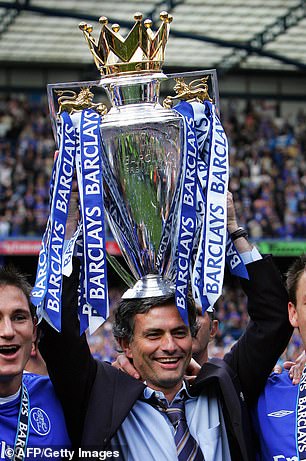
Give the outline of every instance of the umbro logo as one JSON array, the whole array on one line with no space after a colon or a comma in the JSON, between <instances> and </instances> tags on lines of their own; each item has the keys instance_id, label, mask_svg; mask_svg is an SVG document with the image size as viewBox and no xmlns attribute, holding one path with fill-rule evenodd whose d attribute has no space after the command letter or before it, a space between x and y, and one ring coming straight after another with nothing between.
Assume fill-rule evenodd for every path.
<instances>
[{"instance_id":1,"label":"umbro logo","mask_svg":"<svg viewBox=\"0 0 306 461\"><path fill-rule=\"evenodd\" d=\"M287 416L290 414L294 413L294 411L284 410L278 410L280 411L276 411L268 414L267 416L279 418Z\"/></svg>"}]
</instances>

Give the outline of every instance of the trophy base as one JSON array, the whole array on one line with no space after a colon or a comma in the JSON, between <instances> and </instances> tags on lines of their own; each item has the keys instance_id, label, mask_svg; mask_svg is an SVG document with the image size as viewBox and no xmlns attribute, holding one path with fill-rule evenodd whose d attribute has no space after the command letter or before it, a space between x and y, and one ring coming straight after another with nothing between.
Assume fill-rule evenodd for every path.
<instances>
[{"instance_id":1,"label":"trophy base","mask_svg":"<svg viewBox=\"0 0 306 461\"><path fill-rule=\"evenodd\" d=\"M156 274L148 274L139 280L138 280L134 287L129 289L123 294L122 299L135 299L153 297L158 297L170 295L175 295L175 285L169 280L165 279L161 276Z\"/></svg>"}]
</instances>

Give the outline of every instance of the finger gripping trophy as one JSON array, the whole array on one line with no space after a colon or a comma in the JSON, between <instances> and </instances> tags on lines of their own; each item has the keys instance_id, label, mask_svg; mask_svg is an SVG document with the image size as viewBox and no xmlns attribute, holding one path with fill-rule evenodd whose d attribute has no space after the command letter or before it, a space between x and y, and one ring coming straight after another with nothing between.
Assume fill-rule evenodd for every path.
<instances>
[{"instance_id":1,"label":"finger gripping trophy","mask_svg":"<svg viewBox=\"0 0 306 461\"><path fill-rule=\"evenodd\" d=\"M215 86L215 71L203 71L194 73L197 78L190 82L190 73L168 76L161 72L172 16L163 11L160 15L161 24L157 32L153 32L151 19L143 21L141 13L134 14L135 23L127 37L123 38L118 24L109 27L107 18L100 17L102 27L98 41L92 36L93 26L83 23L79 24L101 75L100 81L79 83L81 89L78 93L69 89L59 90L60 84L53 85L58 107L56 116L53 100L50 107L56 121L59 153L54 164L50 190L50 216L42 242L36 281L31 297L39 311L56 329L60 330L61 290L62 274L69 275L72 269L72 255L76 254L81 259L81 271L79 291L81 330L97 328L108 316L106 263L105 216L132 274L128 280L129 288L124 294L124 298L137 298L175 293L177 307L184 321L188 322L186 297L191 284L194 299L204 310L213 305L221 293L226 252L226 198L228 183L228 142L218 117L214 99L209 96L209 78ZM65 232L73 181L76 176L80 207L80 220L72 237L65 237ZM159 101L161 84L173 79L175 95L166 97L162 106ZM110 110L103 102L94 102L94 88L105 91L111 104Z\"/></svg>"}]
</instances>

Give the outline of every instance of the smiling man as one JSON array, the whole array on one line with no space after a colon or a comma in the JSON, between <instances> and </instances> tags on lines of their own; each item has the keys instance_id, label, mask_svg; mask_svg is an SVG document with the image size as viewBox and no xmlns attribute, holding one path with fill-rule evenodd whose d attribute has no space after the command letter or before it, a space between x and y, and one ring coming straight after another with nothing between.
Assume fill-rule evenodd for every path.
<instances>
[{"instance_id":1,"label":"smiling man","mask_svg":"<svg viewBox=\"0 0 306 461\"><path fill-rule=\"evenodd\" d=\"M36 321L35 312L29 297L31 288L24 277L12 268L0 268L0 448L0 459L12 458L15 452L15 459L21 460L31 458L30 454L34 448L48 447L51 451L53 447L62 448L70 448L70 442L67 432L61 407L57 399L52 385L48 377L44 377L24 372L25 367L31 354L32 346L36 339Z\"/></svg>"},{"instance_id":2,"label":"smiling man","mask_svg":"<svg viewBox=\"0 0 306 461\"><path fill-rule=\"evenodd\" d=\"M168 401L172 401L182 384L183 376L191 358L192 337L197 332L195 309L190 298L189 303L189 320L191 327L187 327L182 320L175 305L175 301L172 295L167 297L149 298L122 301L115 315L114 334L126 356L133 361L134 366L144 379L149 387L163 392Z\"/></svg>"},{"instance_id":3,"label":"smiling man","mask_svg":"<svg viewBox=\"0 0 306 461\"><path fill-rule=\"evenodd\" d=\"M4 397L11 394L15 394L20 387L22 378L23 371L31 352L32 344L36 338L36 327L34 321L34 317L30 310L28 301L24 292L16 286L0 284L0 332L1 336L0 345L0 396Z\"/></svg>"},{"instance_id":4,"label":"smiling man","mask_svg":"<svg viewBox=\"0 0 306 461\"><path fill-rule=\"evenodd\" d=\"M111 444L114 449L119 446L123 459L155 459L204 460L203 453L209 460L211 456L221 460L231 460L230 452L221 405L216 390L211 387L208 395L197 396L190 393L183 379L192 354L192 340L197 332L197 314L193 300L189 297L188 304L189 326L184 323L176 307L173 293L163 297L126 300L122 300L115 314L114 327L114 334L126 355L130 359L146 385L143 397L131 411L113 438ZM139 417L142 422L142 432L138 428ZM218 437L216 437L216 428L218 428Z\"/></svg>"}]
</instances>

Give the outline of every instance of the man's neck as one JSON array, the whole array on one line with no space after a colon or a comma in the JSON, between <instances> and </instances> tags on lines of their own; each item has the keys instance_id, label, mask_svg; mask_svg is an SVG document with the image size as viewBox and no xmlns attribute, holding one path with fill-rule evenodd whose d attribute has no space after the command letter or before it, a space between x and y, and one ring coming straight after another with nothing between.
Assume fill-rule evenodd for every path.
<instances>
[{"instance_id":1,"label":"man's neck","mask_svg":"<svg viewBox=\"0 0 306 461\"><path fill-rule=\"evenodd\" d=\"M20 387L19 389L15 394L4 397L0 397L0 412L1 410L1 406L3 405L11 402L18 398L20 394Z\"/></svg>"},{"instance_id":2,"label":"man's neck","mask_svg":"<svg viewBox=\"0 0 306 461\"><path fill-rule=\"evenodd\" d=\"M146 384L152 389L163 393L165 397L169 403L172 402L172 401L176 395L180 390L182 388L183 382L181 381L173 387L171 388L164 388L160 386L157 386L151 383L147 382Z\"/></svg>"},{"instance_id":3,"label":"man's neck","mask_svg":"<svg viewBox=\"0 0 306 461\"><path fill-rule=\"evenodd\" d=\"M21 386L22 380L22 375L18 375L13 377L0 377L0 397L7 397L13 395L17 393Z\"/></svg>"}]
</instances>

